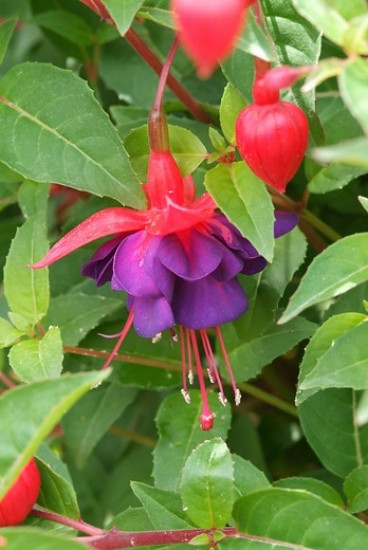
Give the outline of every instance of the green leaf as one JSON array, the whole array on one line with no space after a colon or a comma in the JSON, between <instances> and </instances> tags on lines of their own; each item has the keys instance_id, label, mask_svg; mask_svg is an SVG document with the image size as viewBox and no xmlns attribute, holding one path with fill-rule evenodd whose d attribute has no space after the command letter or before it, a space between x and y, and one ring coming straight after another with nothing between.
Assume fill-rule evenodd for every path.
<instances>
[{"instance_id":1,"label":"green leaf","mask_svg":"<svg viewBox=\"0 0 368 550\"><path fill-rule=\"evenodd\" d=\"M17 330L13 325L6 320L0 316L0 348L8 347L18 340L21 335L23 334L22 331Z\"/></svg>"},{"instance_id":2,"label":"green leaf","mask_svg":"<svg viewBox=\"0 0 368 550\"><path fill-rule=\"evenodd\" d=\"M358 198L359 202L360 202L364 209L368 212L368 198L361 196L359 197Z\"/></svg>"},{"instance_id":3,"label":"green leaf","mask_svg":"<svg viewBox=\"0 0 368 550\"><path fill-rule=\"evenodd\" d=\"M333 0L333 6L340 14L343 17L347 20L350 20L366 13L367 11L367 6L365 0L352 0L348 3L344 0Z\"/></svg>"},{"instance_id":4,"label":"green leaf","mask_svg":"<svg viewBox=\"0 0 368 550\"><path fill-rule=\"evenodd\" d=\"M220 132L211 126L209 129L209 136L211 143L215 150L220 152L226 149L226 142L224 138Z\"/></svg>"},{"instance_id":5,"label":"green leaf","mask_svg":"<svg viewBox=\"0 0 368 550\"><path fill-rule=\"evenodd\" d=\"M305 258L307 244L305 237L297 227L293 231L276 240L275 255L272 264L259 274L253 277L246 277L243 281L245 292L249 300L249 310L234 323L224 326L224 334L229 354L238 347L253 341L257 346L257 340L267 333L273 334L276 330L275 321L279 301L295 272L300 266ZM259 368L259 360L254 356L256 370ZM302 329L303 324L298 324L299 329ZM241 373L245 365L241 364Z\"/></svg>"},{"instance_id":6,"label":"green leaf","mask_svg":"<svg viewBox=\"0 0 368 550\"><path fill-rule=\"evenodd\" d=\"M337 476L344 477L353 469L368 462L368 425L361 426L357 424L358 400L358 394L350 389L327 389L311 396L298 407L299 417L303 431L310 445L324 466Z\"/></svg>"},{"instance_id":7,"label":"green leaf","mask_svg":"<svg viewBox=\"0 0 368 550\"><path fill-rule=\"evenodd\" d=\"M322 82L327 79L338 75L342 69L345 62L345 59L335 58L329 58L320 60L318 64L312 68L306 77L303 85L302 90L306 92L311 90L315 88Z\"/></svg>"},{"instance_id":8,"label":"green leaf","mask_svg":"<svg viewBox=\"0 0 368 550\"><path fill-rule=\"evenodd\" d=\"M269 364L275 359L285 353L303 340L309 338L316 328L316 325L302 318L297 318L281 327L273 324L264 332L254 337L249 341L244 341L244 338L239 340L236 346L228 346L228 353L230 362L236 379L240 381L245 381L255 377L261 372L263 367Z\"/></svg>"},{"instance_id":9,"label":"green leaf","mask_svg":"<svg viewBox=\"0 0 368 550\"><path fill-rule=\"evenodd\" d=\"M171 29L175 29L175 26L171 12L171 10L167 9L162 9L157 7L151 6L143 6L139 13L139 17L153 21L163 26Z\"/></svg>"},{"instance_id":10,"label":"green leaf","mask_svg":"<svg viewBox=\"0 0 368 550\"><path fill-rule=\"evenodd\" d=\"M367 369L368 367L367 341L368 337L368 325L367 318L357 326L348 330L332 342L330 347L319 359L313 368L299 385L300 391L311 389L321 389L335 387L352 388L356 390L368 389Z\"/></svg>"},{"instance_id":11,"label":"green leaf","mask_svg":"<svg viewBox=\"0 0 368 550\"><path fill-rule=\"evenodd\" d=\"M162 490L142 483L132 482L131 486L134 493L141 502L145 509L152 524L155 529L163 530L184 529L188 529L192 527L183 509L183 505L179 495L174 493Z\"/></svg>"},{"instance_id":12,"label":"green leaf","mask_svg":"<svg viewBox=\"0 0 368 550\"><path fill-rule=\"evenodd\" d=\"M112 125L85 82L71 72L47 64L37 63L27 63L13 67L0 82L0 161L29 179L42 182L55 182L98 195L110 197L124 204L140 208L144 206L143 192L136 176L132 170L125 150L116 130Z\"/></svg>"},{"instance_id":13,"label":"green leaf","mask_svg":"<svg viewBox=\"0 0 368 550\"><path fill-rule=\"evenodd\" d=\"M14 345L9 352L9 362L16 375L24 382L28 383L46 379L51 379L60 376L62 370L63 352L61 337L58 327L51 327L40 340L34 339L24 340Z\"/></svg>"},{"instance_id":14,"label":"green leaf","mask_svg":"<svg viewBox=\"0 0 368 550\"><path fill-rule=\"evenodd\" d=\"M123 37L131 25L136 14L142 5L144 0L125 0L122 3L121 0L102 0L102 2L107 8L119 31Z\"/></svg>"},{"instance_id":15,"label":"green leaf","mask_svg":"<svg viewBox=\"0 0 368 550\"><path fill-rule=\"evenodd\" d=\"M270 62L274 60L274 54L272 42L267 35L262 29L257 20L252 10L248 10L247 19L242 34L238 39L236 45L237 48L242 51Z\"/></svg>"},{"instance_id":16,"label":"green leaf","mask_svg":"<svg viewBox=\"0 0 368 550\"><path fill-rule=\"evenodd\" d=\"M309 181L308 188L311 193L323 194L335 190L341 189L354 179L366 173L368 168L362 168L355 166L347 166L337 163L335 163L322 169Z\"/></svg>"},{"instance_id":17,"label":"green leaf","mask_svg":"<svg viewBox=\"0 0 368 550\"><path fill-rule=\"evenodd\" d=\"M311 477L290 477L277 480L273 485L276 487L282 488L297 489L313 493L332 505L342 508L344 507L344 503L340 494L328 484L318 479L315 479Z\"/></svg>"},{"instance_id":18,"label":"green leaf","mask_svg":"<svg viewBox=\"0 0 368 550\"><path fill-rule=\"evenodd\" d=\"M367 38L368 24L368 14L364 12L364 14L356 17L349 22L348 28L344 36L344 48L350 55L355 54L366 55L368 52L368 42Z\"/></svg>"},{"instance_id":19,"label":"green leaf","mask_svg":"<svg viewBox=\"0 0 368 550\"><path fill-rule=\"evenodd\" d=\"M352 60L345 64L338 78L341 95L348 108L352 114L358 121L366 134L368 131L368 68L365 62L362 58L353 58Z\"/></svg>"},{"instance_id":20,"label":"green leaf","mask_svg":"<svg viewBox=\"0 0 368 550\"><path fill-rule=\"evenodd\" d=\"M2 63L4 58L7 51L8 46L16 25L17 21L16 19L9 19L1 22L0 25L0 64Z\"/></svg>"},{"instance_id":21,"label":"green leaf","mask_svg":"<svg viewBox=\"0 0 368 550\"><path fill-rule=\"evenodd\" d=\"M197 136L185 128L168 124L169 134L170 149L179 167L183 177L193 172L205 158L207 153L206 149ZM132 165L142 182L147 180L147 173L149 153L150 151L148 141L147 125L134 129L125 139L124 144L129 154Z\"/></svg>"},{"instance_id":22,"label":"green leaf","mask_svg":"<svg viewBox=\"0 0 368 550\"><path fill-rule=\"evenodd\" d=\"M152 531L154 528L150 520L146 511L142 508L135 508L129 507L121 513L114 517L109 524L112 528L114 528L125 531Z\"/></svg>"},{"instance_id":23,"label":"green leaf","mask_svg":"<svg viewBox=\"0 0 368 550\"><path fill-rule=\"evenodd\" d=\"M113 380L124 386L132 386L143 389L161 391L168 388L179 387L181 383L181 374L177 369L177 363L170 360L163 360L157 349L153 349L151 353L146 354L143 350L139 356L135 357L130 356L128 348L124 347L124 352L127 356L130 362L125 362L123 368L115 370L112 376ZM172 365L172 369L168 367Z\"/></svg>"},{"instance_id":24,"label":"green leaf","mask_svg":"<svg viewBox=\"0 0 368 550\"><path fill-rule=\"evenodd\" d=\"M0 462L0 498L4 495L29 460L35 453L39 445L61 418L75 403L81 396L109 375L109 371L93 372L64 376L59 379L37 382L27 386L22 386L4 393L0 398L0 431L2 435Z\"/></svg>"},{"instance_id":25,"label":"green leaf","mask_svg":"<svg viewBox=\"0 0 368 550\"><path fill-rule=\"evenodd\" d=\"M274 211L271 199L263 182L253 174L244 162L240 162L230 165L220 164L206 173L205 180L205 186L211 195L230 221L236 225L244 236L250 241L260 254L270 261L272 260L274 251L274 236L273 232L274 222Z\"/></svg>"},{"instance_id":26,"label":"green leaf","mask_svg":"<svg viewBox=\"0 0 368 550\"><path fill-rule=\"evenodd\" d=\"M364 137L365 138L359 138L340 143L336 145L316 148L312 150L311 155L317 162L325 163L332 162L337 162L365 168L365 172L368 168L368 138Z\"/></svg>"},{"instance_id":27,"label":"green leaf","mask_svg":"<svg viewBox=\"0 0 368 550\"><path fill-rule=\"evenodd\" d=\"M225 87L220 106L220 121L222 130L229 143L235 143L235 126L236 120L241 111L248 105L244 98L236 88L230 83Z\"/></svg>"},{"instance_id":28,"label":"green leaf","mask_svg":"<svg viewBox=\"0 0 368 550\"><path fill-rule=\"evenodd\" d=\"M330 550L334 547L344 550L350 550L354 548L364 548L367 542L367 532L364 523L352 517L338 508L307 492L288 489L273 488L248 495L240 499L235 505L235 517L239 530L250 535L266 535L271 548L284 548L282 542L291 544L285 544L285 548L293 548L300 550Z\"/></svg>"},{"instance_id":29,"label":"green leaf","mask_svg":"<svg viewBox=\"0 0 368 550\"><path fill-rule=\"evenodd\" d=\"M30 324L34 325L43 318L48 309L49 295L48 270L32 270L28 266L39 260L47 251L46 229L43 213L30 217L18 230L12 242L4 270L4 291L9 306L13 312L27 319Z\"/></svg>"},{"instance_id":30,"label":"green leaf","mask_svg":"<svg viewBox=\"0 0 368 550\"><path fill-rule=\"evenodd\" d=\"M86 294L79 292L71 291L70 293L59 295L51 299L49 308L44 325L58 324L64 345L72 346L76 346L91 330L97 326L100 321L110 313L122 306L122 302L118 299L108 298L103 296Z\"/></svg>"},{"instance_id":31,"label":"green leaf","mask_svg":"<svg viewBox=\"0 0 368 550\"><path fill-rule=\"evenodd\" d=\"M31 181L24 181L20 186L18 192L18 199L20 208L25 219L29 219L30 218L38 213L42 213L47 211L47 205L49 193L49 185L41 184Z\"/></svg>"},{"instance_id":32,"label":"green leaf","mask_svg":"<svg viewBox=\"0 0 368 550\"><path fill-rule=\"evenodd\" d=\"M203 528L224 527L231 516L234 500L234 475L231 455L225 443L220 438L216 438L199 445L189 456L183 469L180 488L184 508L195 525Z\"/></svg>"},{"instance_id":33,"label":"green leaf","mask_svg":"<svg viewBox=\"0 0 368 550\"><path fill-rule=\"evenodd\" d=\"M239 497L254 492L270 487L270 484L265 474L250 462L237 455L233 455L234 474L235 490L236 493Z\"/></svg>"},{"instance_id":34,"label":"green leaf","mask_svg":"<svg viewBox=\"0 0 368 550\"><path fill-rule=\"evenodd\" d=\"M154 459L153 476L157 487L161 489L175 492L178 490L182 469L190 453L199 444L209 438L207 433L200 428L199 418L202 411L202 404L199 391L191 389L190 393L191 403L187 404L178 391L165 399L158 412L156 420L159 436L159 440L153 453ZM229 407L224 407L219 403L216 393L209 393L209 399L210 407L216 415L214 426L210 433L214 437L218 436L225 439L229 428L231 411Z\"/></svg>"},{"instance_id":35,"label":"green leaf","mask_svg":"<svg viewBox=\"0 0 368 550\"><path fill-rule=\"evenodd\" d=\"M294 6L297 11L317 28L321 30L326 37L333 42L341 46L343 43L344 34L348 26L347 21L334 8L329 0L322 0L312 3L307 0L292 0Z\"/></svg>"},{"instance_id":36,"label":"green leaf","mask_svg":"<svg viewBox=\"0 0 368 550\"><path fill-rule=\"evenodd\" d=\"M300 366L297 396L297 403L301 403L319 389L318 385L312 389L304 389L304 385L313 375L321 359L326 363L326 354L331 350L333 350L336 342L342 335L350 333L350 330L362 324L366 319L365 315L357 313L346 313L330 317L324 324L317 329L306 348L303 359ZM333 364L333 371L335 368L335 364ZM350 349L350 343L348 347Z\"/></svg>"},{"instance_id":37,"label":"green leaf","mask_svg":"<svg viewBox=\"0 0 368 550\"><path fill-rule=\"evenodd\" d=\"M91 453L96 445L105 434L111 425L116 421L132 402L136 396L137 390L133 388L125 388L118 385L109 383L98 388L94 391L84 396L63 419L63 425L66 433L65 442L72 453L76 465L80 470L84 467Z\"/></svg>"},{"instance_id":38,"label":"green leaf","mask_svg":"<svg viewBox=\"0 0 368 550\"><path fill-rule=\"evenodd\" d=\"M338 144L362 135L362 130L355 118L350 113L346 106L339 96L333 98L329 97L323 97L319 98L317 103L319 116L325 135L326 141L329 145ZM308 185L309 190L314 193L323 193L343 187L353 179L366 172L368 168L353 166L347 166L337 163L322 168L315 174L313 174ZM341 63L342 59L336 60L337 62Z\"/></svg>"},{"instance_id":39,"label":"green leaf","mask_svg":"<svg viewBox=\"0 0 368 550\"><path fill-rule=\"evenodd\" d=\"M352 234L340 240L331 245L321 253L312 261L297 290L291 298L287 307L279 322L284 323L288 321L310 306L320 303L343 293L368 279L368 233Z\"/></svg>"},{"instance_id":40,"label":"green leaf","mask_svg":"<svg viewBox=\"0 0 368 550\"><path fill-rule=\"evenodd\" d=\"M248 103L252 103L253 99L252 90L254 78L254 57L238 49L235 49L230 57L227 58L221 65L222 70L226 78L244 97Z\"/></svg>"},{"instance_id":41,"label":"green leaf","mask_svg":"<svg viewBox=\"0 0 368 550\"><path fill-rule=\"evenodd\" d=\"M364 465L353 470L346 478L344 482L344 491L348 499L349 511L354 514L365 511L368 507L368 465Z\"/></svg>"},{"instance_id":42,"label":"green leaf","mask_svg":"<svg viewBox=\"0 0 368 550\"><path fill-rule=\"evenodd\" d=\"M35 24L54 33L63 38L81 47L87 47L92 45L95 39L91 29L85 21L80 17L68 11L62 9L52 10L53 9L37 14L35 14L32 19Z\"/></svg>"},{"instance_id":43,"label":"green leaf","mask_svg":"<svg viewBox=\"0 0 368 550\"><path fill-rule=\"evenodd\" d=\"M80 515L76 494L70 480L61 475L59 464L55 469L55 464L61 460L49 450L45 453L46 446L42 446L43 452L37 456L37 465L41 475L41 491L37 501L38 505L54 512L74 519L79 519Z\"/></svg>"},{"instance_id":44,"label":"green leaf","mask_svg":"<svg viewBox=\"0 0 368 550\"><path fill-rule=\"evenodd\" d=\"M114 363L118 366L113 371L110 381L116 382L124 386L130 386L153 390L159 390L181 386L182 381L180 355L180 342L173 342L169 331L165 331L159 339L153 343L150 339L140 336L132 329L128 334L120 351L121 360L116 359ZM103 339L91 332L83 344L88 347L111 351L115 341L108 339ZM113 323L107 323L99 327L99 332L105 334L113 334L120 333L126 321L126 309L119 320Z\"/></svg>"},{"instance_id":45,"label":"green leaf","mask_svg":"<svg viewBox=\"0 0 368 550\"><path fill-rule=\"evenodd\" d=\"M262 4L263 12L266 17L269 31L274 41L277 57L277 64L283 65L300 66L314 66L318 61L320 56L321 46L321 37L315 26L311 25L296 12L291 1L279 0L262 0ZM305 111L309 118L311 133L315 141L319 142L321 138L321 128L315 114L315 94L314 89L306 93L301 91L301 81L287 91L286 99L294 102Z\"/></svg>"},{"instance_id":46,"label":"green leaf","mask_svg":"<svg viewBox=\"0 0 368 550\"><path fill-rule=\"evenodd\" d=\"M50 550L85 550L85 545L77 542L69 538L63 537L59 535L54 535L46 532L24 527L17 527L15 528L3 528L1 531L1 538L3 539L6 546L6 550L23 550L27 549Z\"/></svg>"}]
</instances>

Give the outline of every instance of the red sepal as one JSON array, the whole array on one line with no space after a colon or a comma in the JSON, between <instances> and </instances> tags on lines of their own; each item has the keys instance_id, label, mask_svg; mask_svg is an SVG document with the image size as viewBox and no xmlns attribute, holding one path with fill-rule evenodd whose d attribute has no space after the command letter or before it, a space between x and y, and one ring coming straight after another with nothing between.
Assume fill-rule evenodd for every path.
<instances>
[{"instance_id":1,"label":"red sepal","mask_svg":"<svg viewBox=\"0 0 368 550\"><path fill-rule=\"evenodd\" d=\"M214 211L217 207L211 197L207 193L192 203L190 207L182 207L166 197L166 207L163 209L151 209L150 214L150 222L146 229L150 233L160 235L164 235L184 230L212 218Z\"/></svg>"},{"instance_id":2,"label":"red sepal","mask_svg":"<svg viewBox=\"0 0 368 550\"><path fill-rule=\"evenodd\" d=\"M46 267L68 254L88 243L103 237L114 234L138 230L144 228L148 220L148 215L147 211L137 211L121 207L111 207L98 212L89 217L60 239L40 261L29 267L36 269Z\"/></svg>"}]
</instances>

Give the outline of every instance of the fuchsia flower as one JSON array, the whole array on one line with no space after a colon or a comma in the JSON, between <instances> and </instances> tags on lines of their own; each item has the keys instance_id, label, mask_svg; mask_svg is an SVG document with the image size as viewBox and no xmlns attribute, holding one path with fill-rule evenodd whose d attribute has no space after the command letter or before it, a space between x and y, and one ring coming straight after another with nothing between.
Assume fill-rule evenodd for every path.
<instances>
[{"instance_id":1,"label":"fuchsia flower","mask_svg":"<svg viewBox=\"0 0 368 550\"><path fill-rule=\"evenodd\" d=\"M207 192L196 200L194 184L190 176L183 179L170 150L156 151L151 150L148 169L148 180L144 187L148 203L148 210L138 211L123 207L108 208L94 214L60 239L42 259L31 267L41 268L49 265L87 243L108 235L115 236L99 247L91 259L83 266L82 273L93 278L98 286L110 281L112 289L125 291L128 295L127 305L129 312L128 320L106 366L110 363L132 324L139 335L153 339L165 329L174 334L174 327L178 324L183 366L183 396L189 402L186 378L192 379L192 360L196 368L203 399L202 429L210 429L213 423L213 415L207 399L198 343L198 337L201 342L208 366L209 378L218 383L220 401L225 404L226 400L208 335L206 329L214 326L230 378L237 403L240 399L240 392L236 387L220 330L220 325L235 320L247 310L248 301L236 276L241 273L251 275L260 272L266 265L266 261L257 251L224 216L216 211L216 205ZM276 212L275 237L280 236L291 230L297 222L295 214Z\"/></svg>"},{"instance_id":2,"label":"fuchsia flower","mask_svg":"<svg viewBox=\"0 0 368 550\"><path fill-rule=\"evenodd\" d=\"M210 75L218 63L227 57L231 52L244 24L246 17L246 8L253 2L249 0L172 0L172 12L178 28L180 42L189 56L196 64L199 76L206 78Z\"/></svg>"},{"instance_id":3,"label":"fuchsia flower","mask_svg":"<svg viewBox=\"0 0 368 550\"><path fill-rule=\"evenodd\" d=\"M257 79L253 88L254 103L243 110L237 118L236 127L236 139L239 152L250 168L257 176L280 192L284 192L287 184L294 176L302 162L308 143L309 129L308 120L304 112L294 103L284 101L279 98L280 89L290 86L305 73L306 68L296 68L284 66L275 68L269 71L261 78Z\"/></svg>"}]
</instances>

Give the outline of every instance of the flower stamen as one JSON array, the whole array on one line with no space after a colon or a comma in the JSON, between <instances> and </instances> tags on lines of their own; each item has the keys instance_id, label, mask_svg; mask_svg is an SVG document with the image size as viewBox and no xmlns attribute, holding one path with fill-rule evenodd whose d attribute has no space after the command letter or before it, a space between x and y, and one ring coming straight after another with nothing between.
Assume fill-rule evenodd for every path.
<instances>
[{"instance_id":1,"label":"flower stamen","mask_svg":"<svg viewBox=\"0 0 368 550\"><path fill-rule=\"evenodd\" d=\"M190 385L193 385L194 381L193 367L192 362L192 352L190 338L190 329L186 328L186 338L187 346L188 366L188 380Z\"/></svg>"},{"instance_id":2,"label":"flower stamen","mask_svg":"<svg viewBox=\"0 0 368 550\"><path fill-rule=\"evenodd\" d=\"M199 351L195 331L194 329L188 329L189 331L190 337L196 365L197 373L200 389L202 400L202 411L200 417L200 425L203 430L210 430L213 426L214 418L214 414L211 410L209 404L203 375Z\"/></svg>"},{"instance_id":3,"label":"flower stamen","mask_svg":"<svg viewBox=\"0 0 368 550\"><path fill-rule=\"evenodd\" d=\"M179 328L180 342L181 357L182 369L182 388L181 392L183 396L186 403L190 404L190 397L187 388L187 368L185 338L184 329L180 324Z\"/></svg>"},{"instance_id":4,"label":"flower stamen","mask_svg":"<svg viewBox=\"0 0 368 550\"><path fill-rule=\"evenodd\" d=\"M123 329L121 332L118 340L110 354L108 358L104 364L102 368L102 370L107 369L110 364L113 360L115 356L118 352L122 344L130 329L133 322L134 315L133 312L133 308L131 308L127 320Z\"/></svg>"},{"instance_id":5,"label":"flower stamen","mask_svg":"<svg viewBox=\"0 0 368 550\"><path fill-rule=\"evenodd\" d=\"M216 360L213 353L210 342L207 332L203 329L199 330L204 350L209 367L209 372L211 373L210 382L212 377L214 377L219 389L219 400L221 404L225 406L227 402L224 392L222 383L219 372L217 367Z\"/></svg>"},{"instance_id":6,"label":"flower stamen","mask_svg":"<svg viewBox=\"0 0 368 550\"><path fill-rule=\"evenodd\" d=\"M235 380L230 363L226 349L221 330L220 326L216 325L216 332L225 364L230 380L231 385L234 393L234 399L237 406L240 404L241 398L241 391L237 388Z\"/></svg>"}]
</instances>

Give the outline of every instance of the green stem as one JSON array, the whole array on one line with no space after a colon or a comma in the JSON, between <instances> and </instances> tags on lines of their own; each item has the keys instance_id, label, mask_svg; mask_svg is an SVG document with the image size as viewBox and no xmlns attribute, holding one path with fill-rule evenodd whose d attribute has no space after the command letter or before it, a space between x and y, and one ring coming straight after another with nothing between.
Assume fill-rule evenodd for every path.
<instances>
[{"instance_id":1,"label":"green stem","mask_svg":"<svg viewBox=\"0 0 368 550\"><path fill-rule=\"evenodd\" d=\"M294 417L298 418L298 414L297 410L295 406L291 404L286 402L281 399L266 392L255 386L245 383L239 383L238 386L241 391L250 395Z\"/></svg>"},{"instance_id":2,"label":"green stem","mask_svg":"<svg viewBox=\"0 0 368 550\"><path fill-rule=\"evenodd\" d=\"M137 364L153 367L166 369L167 370L181 371L181 366L178 364L155 360L143 357L137 357L124 354L114 354L114 360L116 360L128 363ZM104 359L108 358L110 356L111 352L71 346L66 346L66 344L63 348L65 353L70 353L78 355L87 356Z\"/></svg>"},{"instance_id":3,"label":"green stem","mask_svg":"<svg viewBox=\"0 0 368 550\"><path fill-rule=\"evenodd\" d=\"M338 233L307 209L302 211L301 217L322 234L328 238L332 241L338 241L342 236Z\"/></svg>"}]
</instances>

